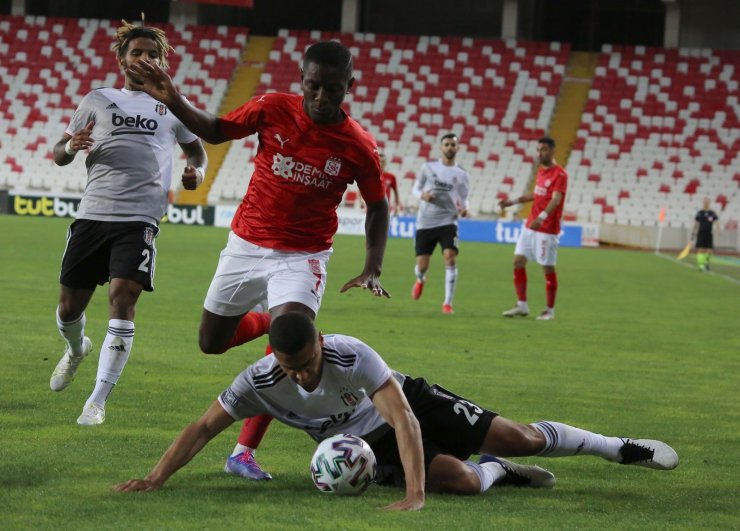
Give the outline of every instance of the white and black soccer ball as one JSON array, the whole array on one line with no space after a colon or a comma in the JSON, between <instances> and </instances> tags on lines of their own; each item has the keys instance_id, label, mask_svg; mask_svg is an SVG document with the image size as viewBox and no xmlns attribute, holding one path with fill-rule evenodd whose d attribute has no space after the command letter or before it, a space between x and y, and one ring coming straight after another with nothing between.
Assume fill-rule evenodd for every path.
<instances>
[{"instance_id":1,"label":"white and black soccer ball","mask_svg":"<svg viewBox=\"0 0 740 531\"><path fill-rule=\"evenodd\" d=\"M345 496L360 495L375 478L377 467L375 456L369 444L359 437L348 434L340 434L326 439L319 444L312 458L310 469L313 482L319 490Z\"/></svg>"}]
</instances>

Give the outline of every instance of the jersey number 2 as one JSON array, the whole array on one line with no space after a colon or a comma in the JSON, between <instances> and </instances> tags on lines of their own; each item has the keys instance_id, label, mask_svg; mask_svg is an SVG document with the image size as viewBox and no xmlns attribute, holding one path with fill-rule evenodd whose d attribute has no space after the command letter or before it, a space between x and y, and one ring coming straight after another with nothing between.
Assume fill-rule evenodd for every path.
<instances>
[{"instance_id":1,"label":"jersey number 2","mask_svg":"<svg viewBox=\"0 0 740 531\"><path fill-rule=\"evenodd\" d=\"M148 265L150 258L150 253L149 249L145 249L141 251L144 258L140 265L139 264L138 270L145 272L145 273L149 273L149 265Z\"/></svg>"}]
</instances>

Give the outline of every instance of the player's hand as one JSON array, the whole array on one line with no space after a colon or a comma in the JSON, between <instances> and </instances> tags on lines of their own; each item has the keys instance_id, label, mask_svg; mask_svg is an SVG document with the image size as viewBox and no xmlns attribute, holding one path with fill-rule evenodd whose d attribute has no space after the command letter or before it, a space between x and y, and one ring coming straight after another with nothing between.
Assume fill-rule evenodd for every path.
<instances>
[{"instance_id":1,"label":"player's hand","mask_svg":"<svg viewBox=\"0 0 740 531\"><path fill-rule=\"evenodd\" d=\"M390 298L390 295L382 286L377 275L363 273L347 282L340 290L340 294L354 287L359 287L365 290L371 290L373 294L378 297L383 297Z\"/></svg>"},{"instance_id":2,"label":"player's hand","mask_svg":"<svg viewBox=\"0 0 740 531\"><path fill-rule=\"evenodd\" d=\"M74 133L70 140L70 147L76 152L89 149L93 146L94 142L91 135L96 122L90 121L84 128Z\"/></svg>"},{"instance_id":3,"label":"player's hand","mask_svg":"<svg viewBox=\"0 0 740 531\"><path fill-rule=\"evenodd\" d=\"M181 180L184 189L189 190L194 190L203 182L204 176L198 168L189 165L184 168Z\"/></svg>"},{"instance_id":4,"label":"player's hand","mask_svg":"<svg viewBox=\"0 0 740 531\"><path fill-rule=\"evenodd\" d=\"M430 191L426 191L421 194L421 199L428 202L433 203L435 199L435 197L434 193Z\"/></svg>"},{"instance_id":5,"label":"player's hand","mask_svg":"<svg viewBox=\"0 0 740 531\"><path fill-rule=\"evenodd\" d=\"M119 484L112 487L112 490L118 492L147 491L157 490L162 486L150 480L142 479L133 479L123 483Z\"/></svg>"},{"instance_id":6,"label":"player's hand","mask_svg":"<svg viewBox=\"0 0 740 531\"><path fill-rule=\"evenodd\" d=\"M459 216L463 218L465 218L469 217L469 212L467 209L463 208L464 209L459 210Z\"/></svg>"},{"instance_id":7,"label":"player's hand","mask_svg":"<svg viewBox=\"0 0 740 531\"><path fill-rule=\"evenodd\" d=\"M507 207L511 206L515 203L513 201L506 199L502 199L504 200L499 201L498 205L502 210Z\"/></svg>"},{"instance_id":8,"label":"player's hand","mask_svg":"<svg viewBox=\"0 0 740 531\"><path fill-rule=\"evenodd\" d=\"M159 65L142 61L138 61L126 67L125 72L135 90L142 90L157 100L169 106L173 104L180 96L169 75Z\"/></svg>"},{"instance_id":9,"label":"player's hand","mask_svg":"<svg viewBox=\"0 0 740 531\"><path fill-rule=\"evenodd\" d=\"M424 505L424 498L407 498L389 505L383 508L384 510L393 511L417 511L422 509Z\"/></svg>"},{"instance_id":10,"label":"player's hand","mask_svg":"<svg viewBox=\"0 0 740 531\"><path fill-rule=\"evenodd\" d=\"M541 226L542 222L543 221L538 218L535 218L532 222L529 227L532 230L536 230Z\"/></svg>"}]
</instances>

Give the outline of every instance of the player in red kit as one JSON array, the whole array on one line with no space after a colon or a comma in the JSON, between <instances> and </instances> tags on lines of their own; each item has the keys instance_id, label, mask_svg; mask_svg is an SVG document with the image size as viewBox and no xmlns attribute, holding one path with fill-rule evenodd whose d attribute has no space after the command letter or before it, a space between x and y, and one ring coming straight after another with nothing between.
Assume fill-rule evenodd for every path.
<instances>
[{"instance_id":1,"label":"player in red kit","mask_svg":"<svg viewBox=\"0 0 740 531\"><path fill-rule=\"evenodd\" d=\"M397 184L397 180L395 175L386 171L387 163L387 159L384 153L380 153L380 158L382 174L381 177L387 200L390 206L390 211L391 215L396 215L401 211L402 207L400 202Z\"/></svg>"},{"instance_id":2,"label":"player in red kit","mask_svg":"<svg viewBox=\"0 0 740 531\"><path fill-rule=\"evenodd\" d=\"M300 311L314 319L319 309L326 282L326 267L332 251L332 239L338 227L336 210L348 185L355 181L367 206L366 223L366 254L363 272L343 285L341 293L355 286L369 290L376 296L390 297L379 281L387 239L389 211L380 177L381 169L375 139L340 108L354 83L352 56L347 48L336 42L317 42L306 50L301 71L302 96L276 93L258 96L221 118L199 110L187 103L178 93L170 77L157 65L133 66L128 73L140 82L137 87L162 102L193 132L209 142L215 144L257 133L260 142L254 170L247 192L234 217L227 245L222 253L205 301L199 334L200 349L205 353L218 354L265 334L272 318L290 311ZM226 471L253 479L271 479L254 460L253 455L272 417L264 416L246 420L233 454L226 462ZM266 298L270 313L249 311Z\"/></svg>"},{"instance_id":3,"label":"player in red kit","mask_svg":"<svg viewBox=\"0 0 740 531\"><path fill-rule=\"evenodd\" d=\"M541 165L537 174L534 192L522 196L515 200L503 200L498 203L502 209L515 204L534 201L530 215L516 245L514 261L514 283L518 298L517 306L502 313L506 317L525 316L529 314L526 292L527 283L526 268L526 260L533 260L542 265L545 274L547 307L538 315L537 320L553 320L555 315L554 308L558 283L555 268L560 230L560 225L567 186L567 173L554 159L555 143L552 138L544 137L538 140L538 158Z\"/></svg>"}]
</instances>

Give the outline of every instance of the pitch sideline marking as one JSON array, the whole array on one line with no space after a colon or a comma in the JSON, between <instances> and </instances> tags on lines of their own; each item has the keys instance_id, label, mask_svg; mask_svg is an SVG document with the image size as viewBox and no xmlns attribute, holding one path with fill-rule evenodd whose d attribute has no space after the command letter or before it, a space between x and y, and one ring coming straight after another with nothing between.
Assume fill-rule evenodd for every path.
<instances>
[{"instance_id":1,"label":"pitch sideline marking","mask_svg":"<svg viewBox=\"0 0 740 531\"><path fill-rule=\"evenodd\" d=\"M665 259L669 260L682 266L694 269L694 266L687 263L682 262L671 256L662 253L656 252L656 255ZM703 273L708 274L720 277L725 279L736 284L740 285L740 280L734 278L727 275L721 274L710 270Z\"/></svg>"}]
</instances>

